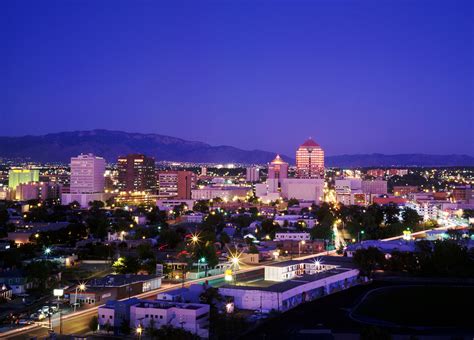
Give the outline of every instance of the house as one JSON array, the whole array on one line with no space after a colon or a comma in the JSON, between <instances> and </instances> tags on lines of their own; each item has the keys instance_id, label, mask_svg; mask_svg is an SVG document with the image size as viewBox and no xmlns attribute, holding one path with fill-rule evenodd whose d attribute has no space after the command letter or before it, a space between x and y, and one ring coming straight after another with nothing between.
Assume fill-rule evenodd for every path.
<instances>
[{"instance_id":1,"label":"house","mask_svg":"<svg viewBox=\"0 0 474 340\"><path fill-rule=\"evenodd\" d=\"M27 278L26 274L23 270L17 269L11 270L5 270L0 272L0 285L10 286L14 295L23 294L29 289L33 288L33 283Z\"/></svg>"}]
</instances>

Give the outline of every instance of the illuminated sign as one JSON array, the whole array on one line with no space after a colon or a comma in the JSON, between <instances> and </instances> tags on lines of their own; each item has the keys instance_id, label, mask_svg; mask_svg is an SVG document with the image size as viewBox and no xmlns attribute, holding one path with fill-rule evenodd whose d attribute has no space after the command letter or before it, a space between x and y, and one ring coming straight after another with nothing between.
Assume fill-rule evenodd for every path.
<instances>
[{"instance_id":1,"label":"illuminated sign","mask_svg":"<svg viewBox=\"0 0 474 340\"><path fill-rule=\"evenodd\" d=\"M62 289L54 289L53 291L53 295L57 297L60 297L64 295L64 290Z\"/></svg>"}]
</instances>

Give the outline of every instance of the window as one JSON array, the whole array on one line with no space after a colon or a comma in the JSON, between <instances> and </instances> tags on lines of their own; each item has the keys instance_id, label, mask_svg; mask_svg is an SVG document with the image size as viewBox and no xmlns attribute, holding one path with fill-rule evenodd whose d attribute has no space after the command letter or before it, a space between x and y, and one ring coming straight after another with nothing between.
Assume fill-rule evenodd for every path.
<instances>
[{"instance_id":1,"label":"window","mask_svg":"<svg viewBox=\"0 0 474 340\"><path fill-rule=\"evenodd\" d=\"M110 314L109 319L112 319L114 317L111 315Z\"/></svg>"},{"instance_id":2,"label":"window","mask_svg":"<svg viewBox=\"0 0 474 340\"><path fill-rule=\"evenodd\" d=\"M150 316L147 314L146 313L145 318L148 318Z\"/></svg>"},{"instance_id":3,"label":"window","mask_svg":"<svg viewBox=\"0 0 474 340\"><path fill-rule=\"evenodd\" d=\"M105 315L102 315L102 318L105 318Z\"/></svg>"},{"instance_id":4,"label":"window","mask_svg":"<svg viewBox=\"0 0 474 340\"><path fill-rule=\"evenodd\" d=\"M160 315L160 319L163 319L163 315Z\"/></svg>"}]
</instances>

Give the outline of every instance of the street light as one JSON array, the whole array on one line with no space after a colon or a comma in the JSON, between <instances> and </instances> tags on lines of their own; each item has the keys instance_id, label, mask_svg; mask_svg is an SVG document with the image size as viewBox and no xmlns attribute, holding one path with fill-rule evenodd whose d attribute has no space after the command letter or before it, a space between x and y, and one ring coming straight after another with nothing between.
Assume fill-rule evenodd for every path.
<instances>
[{"instance_id":1,"label":"street light","mask_svg":"<svg viewBox=\"0 0 474 340\"><path fill-rule=\"evenodd\" d=\"M75 297L74 310L75 313L76 309L77 303L77 299L78 291L84 292L87 288L87 287L85 283L80 283L80 284L76 286L75 293Z\"/></svg>"},{"instance_id":2,"label":"street light","mask_svg":"<svg viewBox=\"0 0 474 340\"><path fill-rule=\"evenodd\" d=\"M234 254L230 253L230 255L229 259L232 265L233 271L235 274L234 279L235 285L236 283L237 277L236 272L239 268L240 260L242 253L237 253L237 252Z\"/></svg>"},{"instance_id":3,"label":"street light","mask_svg":"<svg viewBox=\"0 0 474 340\"><path fill-rule=\"evenodd\" d=\"M303 240L299 242L298 243L299 256L301 256L301 250L300 246L303 245L305 245L306 241L305 243L305 240Z\"/></svg>"},{"instance_id":4,"label":"street light","mask_svg":"<svg viewBox=\"0 0 474 340\"><path fill-rule=\"evenodd\" d=\"M136 333L137 333L139 339L141 339L142 331L143 333L143 328L142 328L141 324L139 324L136 329Z\"/></svg>"},{"instance_id":5,"label":"street light","mask_svg":"<svg viewBox=\"0 0 474 340\"><path fill-rule=\"evenodd\" d=\"M198 279L200 276L200 268L201 262L205 267L206 263L205 265L206 261L206 259L207 258L203 257L199 259L198 260Z\"/></svg>"},{"instance_id":6,"label":"street light","mask_svg":"<svg viewBox=\"0 0 474 340\"><path fill-rule=\"evenodd\" d=\"M194 246L198 243L200 242L199 233L195 233L197 234L191 234L191 238L190 236L191 241Z\"/></svg>"},{"instance_id":7,"label":"street light","mask_svg":"<svg viewBox=\"0 0 474 340\"><path fill-rule=\"evenodd\" d=\"M362 229L360 232L359 230L358 237L358 243L360 243L360 235L364 235L365 233L364 229L363 231Z\"/></svg>"}]
</instances>

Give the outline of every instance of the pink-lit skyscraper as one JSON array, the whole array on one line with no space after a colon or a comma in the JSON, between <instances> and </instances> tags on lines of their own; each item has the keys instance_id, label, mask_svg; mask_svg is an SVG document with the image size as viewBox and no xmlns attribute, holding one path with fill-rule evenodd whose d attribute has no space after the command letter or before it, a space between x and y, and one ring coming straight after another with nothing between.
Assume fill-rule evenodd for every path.
<instances>
[{"instance_id":1,"label":"pink-lit skyscraper","mask_svg":"<svg viewBox=\"0 0 474 340\"><path fill-rule=\"evenodd\" d=\"M324 178L324 152L320 145L313 140L314 139L309 138L297 149L296 154L297 177L302 178Z\"/></svg>"},{"instance_id":2,"label":"pink-lit skyscraper","mask_svg":"<svg viewBox=\"0 0 474 340\"><path fill-rule=\"evenodd\" d=\"M288 176L288 167L289 167L288 163L283 160L278 154L275 159L271 162L269 163L268 168L268 179L277 179L279 183L281 183L281 179L287 178Z\"/></svg>"}]
</instances>

